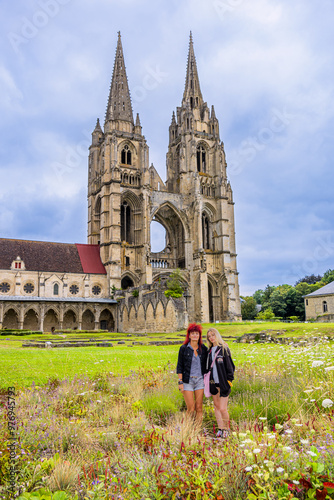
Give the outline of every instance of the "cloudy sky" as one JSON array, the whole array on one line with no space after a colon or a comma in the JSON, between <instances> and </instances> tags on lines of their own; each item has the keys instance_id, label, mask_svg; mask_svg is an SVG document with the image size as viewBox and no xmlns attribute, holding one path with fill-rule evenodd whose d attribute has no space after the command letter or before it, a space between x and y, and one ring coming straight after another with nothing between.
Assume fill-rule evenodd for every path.
<instances>
[{"instance_id":1,"label":"cloudy sky","mask_svg":"<svg viewBox=\"0 0 334 500\"><path fill-rule=\"evenodd\" d=\"M333 1L288 0L134 0L0 0L0 44L1 50L0 71L0 237L86 243L87 197L87 147L98 116L103 123L112 71L118 30L121 34L134 113L139 112L144 133L150 148L150 160L164 179L169 126L173 110L180 105L184 87L189 34L192 29L202 93L209 106L214 103L227 156L228 174L234 194L239 277L241 294L250 294L268 284L293 283L307 274L321 273L334 266L334 143L333 139L334 113L334 5Z\"/></svg>"}]
</instances>

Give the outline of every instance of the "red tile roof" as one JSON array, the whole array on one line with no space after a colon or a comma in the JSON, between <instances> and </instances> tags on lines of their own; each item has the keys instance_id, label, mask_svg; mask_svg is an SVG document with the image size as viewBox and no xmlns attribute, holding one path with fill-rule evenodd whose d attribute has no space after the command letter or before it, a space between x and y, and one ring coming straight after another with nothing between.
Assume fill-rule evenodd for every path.
<instances>
[{"instance_id":1,"label":"red tile roof","mask_svg":"<svg viewBox=\"0 0 334 500\"><path fill-rule=\"evenodd\" d=\"M100 250L99 245L76 244L84 273L99 274L106 274L106 271L102 263L100 256Z\"/></svg>"},{"instance_id":2,"label":"red tile roof","mask_svg":"<svg viewBox=\"0 0 334 500\"><path fill-rule=\"evenodd\" d=\"M13 261L19 256L24 262L26 270L47 272L80 273L107 274L101 261L98 245L81 245L62 243L7 239L0 238L0 269L5 270L9 270Z\"/></svg>"}]
</instances>

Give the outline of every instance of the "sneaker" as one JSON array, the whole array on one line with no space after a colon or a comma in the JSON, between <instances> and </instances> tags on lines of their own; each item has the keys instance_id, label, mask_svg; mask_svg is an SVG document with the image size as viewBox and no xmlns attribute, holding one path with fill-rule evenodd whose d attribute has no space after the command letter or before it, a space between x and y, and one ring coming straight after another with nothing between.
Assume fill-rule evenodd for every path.
<instances>
[{"instance_id":1,"label":"sneaker","mask_svg":"<svg viewBox=\"0 0 334 500\"><path fill-rule=\"evenodd\" d=\"M216 438L222 438L223 436L223 430L219 429L217 433L216 434Z\"/></svg>"},{"instance_id":2,"label":"sneaker","mask_svg":"<svg viewBox=\"0 0 334 500\"><path fill-rule=\"evenodd\" d=\"M222 432L222 436L220 436L224 439L228 439L228 438L230 434L230 430L226 429L223 429Z\"/></svg>"}]
</instances>

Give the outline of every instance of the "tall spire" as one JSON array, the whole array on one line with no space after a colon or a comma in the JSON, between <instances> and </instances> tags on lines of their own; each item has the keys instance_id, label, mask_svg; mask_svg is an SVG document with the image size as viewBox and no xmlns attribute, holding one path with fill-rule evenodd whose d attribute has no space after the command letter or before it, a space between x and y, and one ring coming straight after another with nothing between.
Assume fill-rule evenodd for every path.
<instances>
[{"instance_id":1,"label":"tall spire","mask_svg":"<svg viewBox=\"0 0 334 500\"><path fill-rule=\"evenodd\" d=\"M190 32L189 53L188 52L187 70L185 88L183 98L183 104L189 103L191 108L199 107L202 105L203 101L199 80L195 55L192 36L192 32Z\"/></svg>"},{"instance_id":2,"label":"tall spire","mask_svg":"<svg viewBox=\"0 0 334 500\"><path fill-rule=\"evenodd\" d=\"M120 32L118 32L118 41L116 51L114 66L106 114L105 121L112 120L123 120L133 123L133 115L130 95L125 65Z\"/></svg>"}]
</instances>

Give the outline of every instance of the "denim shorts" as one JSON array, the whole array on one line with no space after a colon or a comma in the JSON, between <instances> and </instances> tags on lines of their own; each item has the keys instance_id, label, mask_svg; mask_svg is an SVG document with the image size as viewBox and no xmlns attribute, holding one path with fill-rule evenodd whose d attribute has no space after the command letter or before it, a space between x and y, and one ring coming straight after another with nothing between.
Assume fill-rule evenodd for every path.
<instances>
[{"instance_id":1,"label":"denim shorts","mask_svg":"<svg viewBox=\"0 0 334 500\"><path fill-rule=\"evenodd\" d=\"M203 390L204 388L204 381L203 376L199 377L190 377L189 382L190 383L184 383L183 386L183 390L186 391L192 391Z\"/></svg>"}]
</instances>

